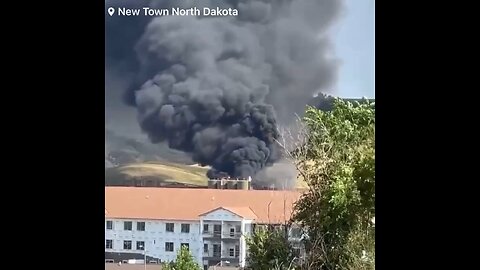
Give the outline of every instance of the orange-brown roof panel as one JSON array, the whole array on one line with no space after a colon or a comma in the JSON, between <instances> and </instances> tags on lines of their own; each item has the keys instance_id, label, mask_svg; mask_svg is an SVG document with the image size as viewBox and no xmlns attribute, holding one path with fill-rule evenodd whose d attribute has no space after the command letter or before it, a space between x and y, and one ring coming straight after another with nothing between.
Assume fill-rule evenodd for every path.
<instances>
[{"instance_id":1,"label":"orange-brown roof panel","mask_svg":"<svg viewBox=\"0 0 480 270\"><path fill-rule=\"evenodd\" d=\"M193 189L183 188L113 187L105 187L105 200L106 218L111 218L169 220L198 220L200 215L217 208L221 207L247 218L255 217L255 221L259 223L282 223L290 219L293 209L293 204L300 198L301 193L297 191L248 190ZM250 208L250 213L244 208Z\"/></svg>"}]
</instances>

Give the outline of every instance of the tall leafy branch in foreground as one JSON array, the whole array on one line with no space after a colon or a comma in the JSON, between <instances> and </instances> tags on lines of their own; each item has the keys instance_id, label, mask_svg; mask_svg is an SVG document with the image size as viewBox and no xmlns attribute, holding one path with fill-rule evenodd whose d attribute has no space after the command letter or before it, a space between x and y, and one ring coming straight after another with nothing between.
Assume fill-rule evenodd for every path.
<instances>
[{"instance_id":1,"label":"tall leafy branch in foreground","mask_svg":"<svg viewBox=\"0 0 480 270\"><path fill-rule=\"evenodd\" d=\"M178 253L174 262L167 263L162 266L162 269L167 270L201 270L201 268L197 262L196 263L195 259L187 247L182 246Z\"/></svg>"},{"instance_id":2,"label":"tall leafy branch in foreground","mask_svg":"<svg viewBox=\"0 0 480 270\"><path fill-rule=\"evenodd\" d=\"M337 99L335 99L333 111L325 112L309 107L295 132L284 132L281 143L297 168L299 175L307 184L309 189L296 204L293 220L301 225L308 233L306 244L307 253L304 263L304 269L374 269L375 249L375 230L374 226L375 206L375 103L354 104Z\"/></svg>"},{"instance_id":3,"label":"tall leafy branch in foreground","mask_svg":"<svg viewBox=\"0 0 480 270\"><path fill-rule=\"evenodd\" d=\"M247 239L247 243L249 250L249 255L247 259L248 263L247 269L252 270L291 270L295 259L291 245L289 243L285 230L278 230L269 228L264 230L257 230Z\"/></svg>"}]
</instances>

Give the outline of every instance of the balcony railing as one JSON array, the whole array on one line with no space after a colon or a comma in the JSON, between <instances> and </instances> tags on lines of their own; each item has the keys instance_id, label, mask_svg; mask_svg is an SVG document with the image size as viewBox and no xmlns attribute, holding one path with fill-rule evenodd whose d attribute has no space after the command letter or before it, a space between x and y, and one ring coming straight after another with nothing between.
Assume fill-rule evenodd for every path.
<instances>
[{"instance_id":1,"label":"balcony railing","mask_svg":"<svg viewBox=\"0 0 480 270\"><path fill-rule=\"evenodd\" d=\"M242 234L241 232L222 232L224 233L217 231L202 231L202 233L204 236L213 237L233 238L239 238L243 235Z\"/></svg>"},{"instance_id":2,"label":"balcony railing","mask_svg":"<svg viewBox=\"0 0 480 270\"><path fill-rule=\"evenodd\" d=\"M223 253L222 254L222 258L239 258L239 254L234 254L232 257L231 254L229 252L225 252Z\"/></svg>"},{"instance_id":3,"label":"balcony railing","mask_svg":"<svg viewBox=\"0 0 480 270\"><path fill-rule=\"evenodd\" d=\"M216 252L208 251L210 252L203 253L203 257L215 258L219 258L217 259L221 258L222 253L220 251Z\"/></svg>"},{"instance_id":4,"label":"balcony railing","mask_svg":"<svg viewBox=\"0 0 480 270\"><path fill-rule=\"evenodd\" d=\"M242 235L242 233L241 232L237 232L233 233L234 232L230 232L228 233L223 233L222 236L224 238L234 238L236 239L241 237Z\"/></svg>"},{"instance_id":5,"label":"balcony railing","mask_svg":"<svg viewBox=\"0 0 480 270\"><path fill-rule=\"evenodd\" d=\"M214 232L210 231L203 231L203 236L206 237L221 238L222 234L221 232L213 231Z\"/></svg>"},{"instance_id":6,"label":"balcony railing","mask_svg":"<svg viewBox=\"0 0 480 270\"><path fill-rule=\"evenodd\" d=\"M232 257L231 254L229 251L225 251L221 252L220 251L216 252L212 252L210 249L208 252L203 252L203 257L220 258L239 258L239 251L237 250Z\"/></svg>"}]
</instances>

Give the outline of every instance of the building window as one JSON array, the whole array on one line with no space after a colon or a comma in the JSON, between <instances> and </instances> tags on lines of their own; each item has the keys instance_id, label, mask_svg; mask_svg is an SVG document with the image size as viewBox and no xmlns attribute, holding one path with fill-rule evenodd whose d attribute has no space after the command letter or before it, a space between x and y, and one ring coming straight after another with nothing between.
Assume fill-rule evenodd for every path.
<instances>
[{"instance_id":1,"label":"building window","mask_svg":"<svg viewBox=\"0 0 480 270\"><path fill-rule=\"evenodd\" d=\"M106 226L107 230L113 230L113 221L106 221Z\"/></svg>"},{"instance_id":2,"label":"building window","mask_svg":"<svg viewBox=\"0 0 480 270\"><path fill-rule=\"evenodd\" d=\"M221 225L214 225L214 234L221 234L221 229L222 231Z\"/></svg>"},{"instance_id":3,"label":"building window","mask_svg":"<svg viewBox=\"0 0 480 270\"><path fill-rule=\"evenodd\" d=\"M203 232L208 232L209 230L209 225L208 224L204 224L203 227Z\"/></svg>"},{"instance_id":4,"label":"building window","mask_svg":"<svg viewBox=\"0 0 480 270\"><path fill-rule=\"evenodd\" d=\"M132 248L132 241L130 240L125 240L123 243L123 248L126 250L131 250Z\"/></svg>"},{"instance_id":5,"label":"building window","mask_svg":"<svg viewBox=\"0 0 480 270\"><path fill-rule=\"evenodd\" d=\"M169 232L174 232L174 223L166 223L166 231Z\"/></svg>"},{"instance_id":6,"label":"building window","mask_svg":"<svg viewBox=\"0 0 480 270\"><path fill-rule=\"evenodd\" d=\"M144 241L137 241L136 244L136 249L139 250L143 250L145 249L145 245Z\"/></svg>"},{"instance_id":7,"label":"building window","mask_svg":"<svg viewBox=\"0 0 480 270\"><path fill-rule=\"evenodd\" d=\"M145 222L137 222L137 231L145 231Z\"/></svg>"},{"instance_id":8,"label":"building window","mask_svg":"<svg viewBox=\"0 0 480 270\"><path fill-rule=\"evenodd\" d=\"M172 242L166 242L165 245L165 251L168 252L173 252L174 250L174 243Z\"/></svg>"},{"instance_id":9,"label":"building window","mask_svg":"<svg viewBox=\"0 0 480 270\"><path fill-rule=\"evenodd\" d=\"M240 249L239 245L236 245L235 248L235 257L238 258L239 256Z\"/></svg>"},{"instance_id":10,"label":"building window","mask_svg":"<svg viewBox=\"0 0 480 270\"><path fill-rule=\"evenodd\" d=\"M180 247L182 247L180 248L186 247L187 250L189 250L189 243L181 243Z\"/></svg>"},{"instance_id":11,"label":"building window","mask_svg":"<svg viewBox=\"0 0 480 270\"><path fill-rule=\"evenodd\" d=\"M181 232L184 233L189 233L190 231L190 224L181 224Z\"/></svg>"},{"instance_id":12,"label":"building window","mask_svg":"<svg viewBox=\"0 0 480 270\"><path fill-rule=\"evenodd\" d=\"M234 248L230 248L229 251L229 255L230 257L234 257L235 253L235 252Z\"/></svg>"},{"instance_id":13,"label":"building window","mask_svg":"<svg viewBox=\"0 0 480 270\"><path fill-rule=\"evenodd\" d=\"M213 257L220 257L221 250L221 246L217 244L213 244Z\"/></svg>"},{"instance_id":14,"label":"building window","mask_svg":"<svg viewBox=\"0 0 480 270\"><path fill-rule=\"evenodd\" d=\"M132 222L130 221L125 221L124 224L124 230L126 230L131 231L132 229Z\"/></svg>"},{"instance_id":15,"label":"building window","mask_svg":"<svg viewBox=\"0 0 480 270\"><path fill-rule=\"evenodd\" d=\"M208 253L208 244L204 244L204 253Z\"/></svg>"},{"instance_id":16,"label":"building window","mask_svg":"<svg viewBox=\"0 0 480 270\"><path fill-rule=\"evenodd\" d=\"M105 248L108 249L113 249L113 240L109 239L106 240L106 244Z\"/></svg>"}]
</instances>

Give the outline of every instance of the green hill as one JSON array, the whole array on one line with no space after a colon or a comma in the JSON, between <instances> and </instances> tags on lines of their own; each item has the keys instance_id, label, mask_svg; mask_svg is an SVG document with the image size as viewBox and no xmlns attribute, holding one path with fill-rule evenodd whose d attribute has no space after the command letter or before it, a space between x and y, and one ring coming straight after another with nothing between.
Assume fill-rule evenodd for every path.
<instances>
[{"instance_id":1,"label":"green hill","mask_svg":"<svg viewBox=\"0 0 480 270\"><path fill-rule=\"evenodd\" d=\"M208 171L209 167L202 167L195 165L187 165L156 161L155 162L135 163L119 166L120 167L109 168L105 170L105 184L110 185L117 185L129 180L160 180L166 184L175 183L198 186L207 186L207 181L206 172Z\"/></svg>"},{"instance_id":2,"label":"green hill","mask_svg":"<svg viewBox=\"0 0 480 270\"><path fill-rule=\"evenodd\" d=\"M189 165L174 163L159 161L151 161L153 162L134 163L106 169L105 172L105 185L121 185L128 181L141 180L159 180L168 187L169 184L206 187L208 184L208 179L206 176L209 167L203 167L196 165ZM297 188L306 188L305 182L301 181L296 184ZM279 164L273 166L283 166Z\"/></svg>"}]
</instances>

